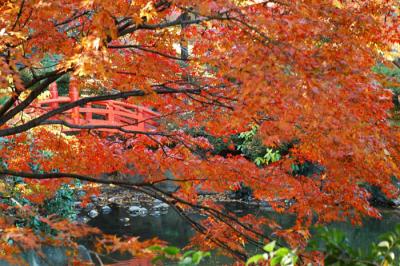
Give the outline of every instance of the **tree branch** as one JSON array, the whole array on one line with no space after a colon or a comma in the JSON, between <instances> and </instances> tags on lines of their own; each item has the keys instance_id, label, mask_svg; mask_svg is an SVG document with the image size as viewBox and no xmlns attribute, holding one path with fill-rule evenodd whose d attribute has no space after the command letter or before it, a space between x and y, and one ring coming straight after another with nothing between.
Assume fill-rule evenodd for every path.
<instances>
[{"instance_id":1,"label":"tree branch","mask_svg":"<svg viewBox=\"0 0 400 266\"><path fill-rule=\"evenodd\" d=\"M196 181L203 181L206 179L174 179L168 178L145 182L131 182L120 180L114 180L98 178L94 178L89 176L71 173L62 173L58 172L50 173L39 173L23 172L8 170L2 169L4 170L0 170L0 175L5 175L30 179L35 179L39 180L48 179L60 179L64 178L73 179L77 179L81 181L85 181L95 183L122 186L126 188L139 187L145 187L152 186L156 184L171 181L180 183Z\"/></svg>"},{"instance_id":2,"label":"tree branch","mask_svg":"<svg viewBox=\"0 0 400 266\"><path fill-rule=\"evenodd\" d=\"M139 45L108 45L107 48L114 49L127 49L132 48L130 49L135 49L143 51L150 53L156 54L170 59L182 61L189 61L189 59L183 59L179 57L174 56L160 52L155 50L149 49Z\"/></svg>"},{"instance_id":3,"label":"tree branch","mask_svg":"<svg viewBox=\"0 0 400 266\"><path fill-rule=\"evenodd\" d=\"M214 15L216 16L211 16L199 18L188 20L182 20L181 16L179 18L175 20L157 24L145 24L145 23L132 26L133 27L126 27L126 24L124 29L120 30L118 35L121 36L131 33L132 33L138 30L156 30L177 26L187 25L198 24L202 22L213 20L228 20L230 19L226 16L222 15ZM134 22L129 22L132 23Z\"/></svg>"},{"instance_id":4,"label":"tree branch","mask_svg":"<svg viewBox=\"0 0 400 266\"><path fill-rule=\"evenodd\" d=\"M69 18L63 21L54 23L54 26L58 27L59 26L70 23L71 22L74 20L86 15L90 13L90 11L85 11L79 14L73 14L72 17Z\"/></svg>"},{"instance_id":5,"label":"tree branch","mask_svg":"<svg viewBox=\"0 0 400 266\"><path fill-rule=\"evenodd\" d=\"M53 82L63 75L63 73L59 73L59 74L53 76L49 78L32 91L27 98L14 108L9 111L1 116L0 119L0 125L4 124L11 119L17 114L22 111L27 107ZM14 97L12 97L2 108L0 111L0 115L2 112L3 114L6 109L9 109L18 98L18 96Z\"/></svg>"},{"instance_id":6,"label":"tree branch","mask_svg":"<svg viewBox=\"0 0 400 266\"><path fill-rule=\"evenodd\" d=\"M12 30L14 30L17 25L20 18L22 14L25 3L25 0L22 0L21 5L19 11L17 15L17 17L12 27Z\"/></svg>"},{"instance_id":7,"label":"tree branch","mask_svg":"<svg viewBox=\"0 0 400 266\"><path fill-rule=\"evenodd\" d=\"M41 125L45 121L50 118L58 114L60 114L75 107L91 102L121 99L125 99L131 97L144 96L150 94L150 92L145 92L141 90L135 90L133 91L123 92L110 95L104 95L89 97L82 98L74 102L68 103L56 109L50 111L36 118L29 121L25 124L10 128L0 130L0 136L7 136L12 135L26 131L34 127ZM198 89L174 89L163 86L154 89L153 92L157 94L163 94L186 93L198 93L201 91Z\"/></svg>"},{"instance_id":8,"label":"tree branch","mask_svg":"<svg viewBox=\"0 0 400 266\"><path fill-rule=\"evenodd\" d=\"M47 120L43 122L42 121L41 125L63 125L70 128L77 129L89 130L102 129L114 129L125 133L132 134L150 135L157 136L163 136L167 137L172 135L166 133L160 132L152 132L146 131L130 130L126 129L123 127L132 126L128 124L119 126L115 125L79 125L70 123L63 120Z\"/></svg>"}]
</instances>

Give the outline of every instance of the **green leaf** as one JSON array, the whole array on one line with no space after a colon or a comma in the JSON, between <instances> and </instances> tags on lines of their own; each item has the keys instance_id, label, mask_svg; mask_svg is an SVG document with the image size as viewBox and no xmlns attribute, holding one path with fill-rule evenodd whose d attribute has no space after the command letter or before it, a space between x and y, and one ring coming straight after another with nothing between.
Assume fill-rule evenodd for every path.
<instances>
[{"instance_id":1,"label":"green leaf","mask_svg":"<svg viewBox=\"0 0 400 266\"><path fill-rule=\"evenodd\" d=\"M161 255L159 255L157 256L152 259L152 263L154 264L158 261L167 259L164 257L166 256Z\"/></svg>"},{"instance_id":2,"label":"green leaf","mask_svg":"<svg viewBox=\"0 0 400 266\"><path fill-rule=\"evenodd\" d=\"M378 246L381 247L385 247L389 249L390 245L388 241L383 241L379 243Z\"/></svg>"},{"instance_id":3,"label":"green leaf","mask_svg":"<svg viewBox=\"0 0 400 266\"><path fill-rule=\"evenodd\" d=\"M298 260L298 256L296 255L294 255L293 258L293 263L295 266Z\"/></svg>"},{"instance_id":4,"label":"green leaf","mask_svg":"<svg viewBox=\"0 0 400 266\"><path fill-rule=\"evenodd\" d=\"M255 160L256 165L259 166L265 163L265 160L261 157L257 157Z\"/></svg>"},{"instance_id":5,"label":"green leaf","mask_svg":"<svg viewBox=\"0 0 400 266\"><path fill-rule=\"evenodd\" d=\"M274 250L276 243L276 241L273 241L269 243L262 248L267 252L272 252Z\"/></svg>"},{"instance_id":6,"label":"green leaf","mask_svg":"<svg viewBox=\"0 0 400 266\"><path fill-rule=\"evenodd\" d=\"M191 250L186 252L183 254L183 257L187 257L193 255L191 254L195 253L195 251Z\"/></svg>"},{"instance_id":7,"label":"green leaf","mask_svg":"<svg viewBox=\"0 0 400 266\"><path fill-rule=\"evenodd\" d=\"M283 248L279 248L274 254L274 256L279 257L283 257L290 253L290 250L287 248L281 247Z\"/></svg>"},{"instance_id":8,"label":"green leaf","mask_svg":"<svg viewBox=\"0 0 400 266\"><path fill-rule=\"evenodd\" d=\"M150 246L149 248L148 246L148 250L153 251L162 251L162 248L159 246Z\"/></svg>"},{"instance_id":9,"label":"green leaf","mask_svg":"<svg viewBox=\"0 0 400 266\"><path fill-rule=\"evenodd\" d=\"M293 254L295 253L290 253L286 255L282 258L281 263L282 266L294 266L297 259L294 258L298 257Z\"/></svg>"},{"instance_id":10,"label":"green leaf","mask_svg":"<svg viewBox=\"0 0 400 266\"><path fill-rule=\"evenodd\" d=\"M201 260L202 259L202 255L203 255L201 251L197 251L199 252L195 252L192 257L192 260L194 264L198 264Z\"/></svg>"},{"instance_id":11,"label":"green leaf","mask_svg":"<svg viewBox=\"0 0 400 266\"><path fill-rule=\"evenodd\" d=\"M259 262L257 261L263 260L265 259L263 254L259 254L255 255L249 258L246 263L246 266L252 264L256 264Z\"/></svg>"},{"instance_id":12,"label":"green leaf","mask_svg":"<svg viewBox=\"0 0 400 266\"><path fill-rule=\"evenodd\" d=\"M175 255L179 254L180 250L179 248L171 246L167 247L166 246L163 250L166 254L171 255Z\"/></svg>"},{"instance_id":13,"label":"green leaf","mask_svg":"<svg viewBox=\"0 0 400 266\"><path fill-rule=\"evenodd\" d=\"M190 257L186 257L177 264L180 266L191 266L193 265L192 258Z\"/></svg>"},{"instance_id":14,"label":"green leaf","mask_svg":"<svg viewBox=\"0 0 400 266\"><path fill-rule=\"evenodd\" d=\"M211 253L209 252L198 251L194 253L192 257L192 262L196 265L200 263L203 258L211 256Z\"/></svg>"},{"instance_id":15,"label":"green leaf","mask_svg":"<svg viewBox=\"0 0 400 266\"><path fill-rule=\"evenodd\" d=\"M282 257L273 257L270 261L270 265L273 266L278 265L281 261Z\"/></svg>"}]
</instances>

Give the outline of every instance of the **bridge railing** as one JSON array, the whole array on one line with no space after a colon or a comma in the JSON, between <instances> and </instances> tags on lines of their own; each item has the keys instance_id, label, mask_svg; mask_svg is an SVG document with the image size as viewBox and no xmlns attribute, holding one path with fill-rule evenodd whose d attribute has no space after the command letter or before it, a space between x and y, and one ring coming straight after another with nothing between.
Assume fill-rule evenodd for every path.
<instances>
[{"instance_id":1,"label":"bridge railing","mask_svg":"<svg viewBox=\"0 0 400 266\"><path fill-rule=\"evenodd\" d=\"M120 101L112 100L107 100L105 101L99 101L88 103L83 106L77 106L54 117L51 119L63 120L68 123L76 125L100 126L112 126L121 127L126 130L137 131L144 131L154 129L157 125L156 119L160 115L148 108ZM36 103L34 107L35 112L45 112L56 109L63 104L73 102L79 99L79 96L76 90L70 91L70 96L58 96L57 88L52 83L50 90L51 98ZM117 129L103 128L98 128L99 131L117 132ZM75 131L80 129L71 128L64 131Z\"/></svg>"}]
</instances>

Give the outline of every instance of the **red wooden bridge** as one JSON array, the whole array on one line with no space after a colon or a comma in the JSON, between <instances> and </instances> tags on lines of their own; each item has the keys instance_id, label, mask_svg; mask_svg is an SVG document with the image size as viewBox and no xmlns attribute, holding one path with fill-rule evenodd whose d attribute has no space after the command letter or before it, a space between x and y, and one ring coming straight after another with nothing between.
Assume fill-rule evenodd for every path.
<instances>
[{"instance_id":1,"label":"red wooden bridge","mask_svg":"<svg viewBox=\"0 0 400 266\"><path fill-rule=\"evenodd\" d=\"M77 106L54 117L51 119L62 120L68 124L76 126L87 126L86 129L93 125L96 131L115 132L121 131L117 128L119 127L129 131L147 131L156 127L158 123L153 119L158 118L159 114L145 107L140 106L121 101L111 100L104 101L99 101L88 103L84 107ZM79 93L76 87L72 86L69 92L69 96L59 96L56 83L52 83L49 88L51 97L49 99L37 102L34 106L34 112L47 112L56 109L63 104L74 102L79 100ZM82 130L74 127L63 130L68 132Z\"/></svg>"}]
</instances>

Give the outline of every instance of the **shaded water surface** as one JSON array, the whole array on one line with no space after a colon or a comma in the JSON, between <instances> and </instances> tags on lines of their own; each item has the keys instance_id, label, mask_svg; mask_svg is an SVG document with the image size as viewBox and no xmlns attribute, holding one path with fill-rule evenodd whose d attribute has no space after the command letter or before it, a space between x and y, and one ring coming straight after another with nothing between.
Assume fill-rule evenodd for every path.
<instances>
[{"instance_id":1,"label":"shaded water surface","mask_svg":"<svg viewBox=\"0 0 400 266\"><path fill-rule=\"evenodd\" d=\"M115 207L110 214L101 214L89 222L90 225L97 227L106 233L115 234L121 236L138 236L143 240L150 239L156 237L167 242L171 245L179 247L183 247L189 243L190 239L194 234L194 231L187 222L171 209L166 213L159 215L151 215L131 217L126 208ZM340 229L345 232L351 243L355 247L366 248L383 233L392 230L400 221L400 210L382 210L382 219L378 219L366 218L362 227L358 226L354 226L349 223L334 223L328 226ZM291 216L279 214L266 209L262 210L258 208L237 204L228 204L226 207L240 215L245 215L249 213L259 216L263 216L276 219L282 226L290 226L295 219ZM214 256L202 265L222 265L231 261L229 259L221 256ZM120 254L115 254L107 258L103 261L109 263L114 259L119 260L130 258ZM195 218L201 219L201 215Z\"/></svg>"}]
</instances>

